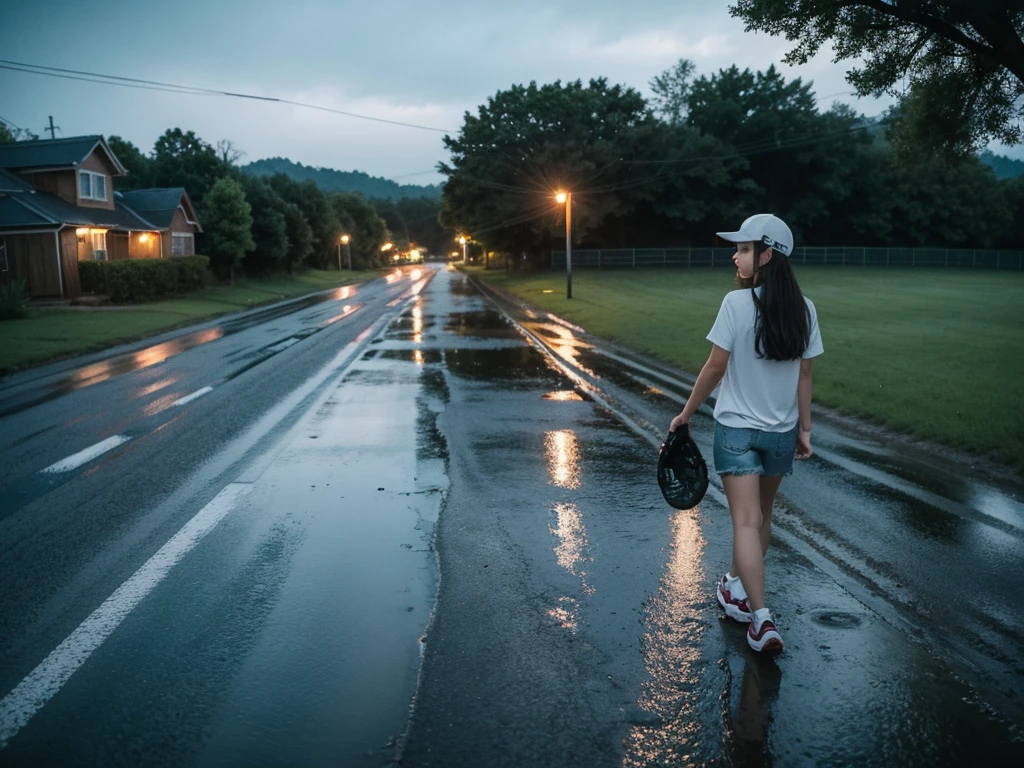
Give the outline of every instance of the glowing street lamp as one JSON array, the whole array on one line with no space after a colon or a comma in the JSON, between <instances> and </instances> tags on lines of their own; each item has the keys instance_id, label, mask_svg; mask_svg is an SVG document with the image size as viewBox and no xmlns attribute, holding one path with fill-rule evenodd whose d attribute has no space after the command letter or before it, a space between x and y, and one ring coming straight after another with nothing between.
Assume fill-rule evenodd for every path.
<instances>
[{"instance_id":1,"label":"glowing street lamp","mask_svg":"<svg viewBox=\"0 0 1024 768\"><path fill-rule=\"evenodd\" d=\"M557 203L565 203L566 221L566 265L567 287L567 299L572 299L572 274L571 263L572 217L571 213L572 209L572 192L558 192L555 197Z\"/></svg>"},{"instance_id":2,"label":"glowing street lamp","mask_svg":"<svg viewBox=\"0 0 1024 768\"><path fill-rule=\"evenodd\" d=\"M465 236L459 236L458 241L462 246L462 260L465 264L467 260L467 248L468 238Z\"/></svg>"}]
</instances>

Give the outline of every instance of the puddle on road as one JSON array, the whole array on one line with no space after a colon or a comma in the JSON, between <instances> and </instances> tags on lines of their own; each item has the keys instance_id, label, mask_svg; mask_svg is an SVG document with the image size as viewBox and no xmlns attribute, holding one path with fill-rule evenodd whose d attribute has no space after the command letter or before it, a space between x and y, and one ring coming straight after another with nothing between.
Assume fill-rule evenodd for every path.
<instances>
[{"instance_id":1,"label":"puddle on road","mask_svg":"<svg viewBox=\"0 0 1024 768\"><path fill-rule=\"evenodd\" d=\"M551 388L563 389L565 381L544 356L528 345L496 349L483 349L451 348L445 350L445 360L448 370L454 375L463 378L492 382L500 381L516 387L520 383L533 387L539 379Z\"/></svg>"},{"instance_id":2,"label":"puddle on road","mask_svg":"<svg viewBox=\"0 0 1024 768\"><path fill-rule=\"evenodd\" d=\"M482 295L478 289L474 287L468 278L463 275L462 279L452 279L449 285L449 293L456 296L466 296L481 297Z\"/></svg>"},{"instance_id":3,"label":"puddle on road","mask_svg":"<svg viewBox=\"0 0 1024 768\"><path fill-rule=\"evenodd\" d=\"M485 336L491 338L520 338L519 333L505 320L503 315L493 309L467 312L449 312L444 330L460 336Z\"/></svg>"},{"instance_id":4,"label":"puddle on road","mask_svg":"<svg viewBox=\"0 0 1024 768\"><path fill-rule=\"evenodd\" d=\"M400 350L394 349L387 349L378 351L376 357L380 360L392 360L408 362L412 362L419 365L430 364L436 364L442 362L442 355L440 350L432 349L404 349Z\"/></svg>"}]
</instances>

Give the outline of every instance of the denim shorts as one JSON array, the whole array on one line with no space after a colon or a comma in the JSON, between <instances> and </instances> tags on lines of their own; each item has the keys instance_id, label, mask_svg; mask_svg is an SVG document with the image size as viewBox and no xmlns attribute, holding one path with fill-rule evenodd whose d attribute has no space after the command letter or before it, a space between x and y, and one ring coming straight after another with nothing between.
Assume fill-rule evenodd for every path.
<instances>
[{"instance_id":1,"label":"denim shorts","mask_svg":"<svg viewBox=\"0 0 1024 768\"><path fill-rule=\"evenodd\" d=\"M798 432L798 426L786 432L770 432L749 428L738 428L724 426L716 421L713 450L715 469L720 474L744 475L751 474L770 476L785 476L792 473Z\"/></svg>"}]
</instances>

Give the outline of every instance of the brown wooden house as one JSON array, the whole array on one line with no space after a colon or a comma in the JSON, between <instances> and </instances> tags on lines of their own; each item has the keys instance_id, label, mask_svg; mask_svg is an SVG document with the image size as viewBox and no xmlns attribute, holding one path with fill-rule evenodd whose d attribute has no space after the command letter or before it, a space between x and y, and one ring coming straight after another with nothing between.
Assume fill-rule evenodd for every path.
<instances>
[{"instance_id":1,"label":"brown wooden house","mask_svg":"<svg viewBox=\"0 0 1024 768\"><path fill-rule=\"evenodd\" d=\"M132 211L156 227L160 233L159 249L155 248L152 255L165 257L190 256L195 254L195 234L203 232L191 201L185 189L181 187L132 190L116 193L120 202ZM135 258L136 254L132 252L131 257Z\"/></svg>"},{"instance_id":2,"label":"brown wooden house","mask_svg":"<svg viewBox=\"0 0 1024 768\"><path fill-rule=\"evenodd\" d=\"M179 188L175 206L181 205L182 216L171 215L167 223L156 223L129 207L113 189L113 177L127 174L101 135L62 139L29 141L0 145L0 282L25 278L30 296L74 298L81 293L78 261L135 258L158 258L195 253L191 238L201 229L186 193ZM182 251L188 239L188 253ZM161 194L168 190L149 190Z\"/></svg>"}]
</instances>

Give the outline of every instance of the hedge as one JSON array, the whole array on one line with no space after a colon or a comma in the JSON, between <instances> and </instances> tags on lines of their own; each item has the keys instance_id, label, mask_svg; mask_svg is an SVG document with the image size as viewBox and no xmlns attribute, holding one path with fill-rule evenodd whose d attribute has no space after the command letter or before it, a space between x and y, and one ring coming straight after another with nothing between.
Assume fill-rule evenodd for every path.
<instances>
[{"instance_id":1,"label":"hedge","mask_svg":"<svg viewBox=\"0 0 1024 768\"><path fill-rule=\"evenodd\" d=\"M79 273L83 292L109 294L112 302L117 304L146 302L169 294L194 290L204 286L209 260L207 256L197 255L188 257L177 257L166 259L132 259L112 261L79 261Z\"/></svg>"}]
</instances>

